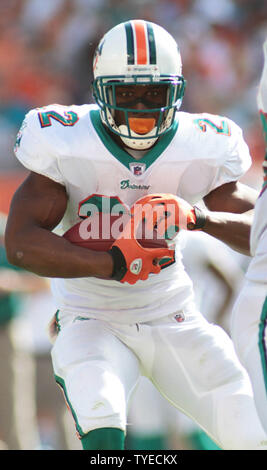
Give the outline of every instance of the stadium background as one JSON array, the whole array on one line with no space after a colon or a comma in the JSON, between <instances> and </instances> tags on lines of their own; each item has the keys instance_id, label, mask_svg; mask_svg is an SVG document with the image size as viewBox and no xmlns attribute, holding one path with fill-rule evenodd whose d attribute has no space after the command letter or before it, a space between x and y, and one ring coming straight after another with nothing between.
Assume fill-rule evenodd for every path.
<instances>
[{"instance_id":1,"label":"stadium background","mask_svg":"<svg viewBox=\"0 0 267 470\"><path fill-rule=\"evenodd\" d=\"M183 73L188 82L182 110L190 112L207 112L229 116L242 127L253 158L252 168L244 178L245 182L256 188L262 184L261 165L264 152L264 145L256 102L257 88L263 63L262 46L267 27L267 2L262 0L179 0L1 0L0 5L0 194L0 212L8 213L11 198L17 186L24 178L26 173L13 155L13 147L18 130L26 112L32 108L52 103L69 104L80 104L93 101L90 86L92 79L92 59L97 42L107 30L119 22L135 18L141 18L160 24L174 36L180 46L183 63Z\"/></svg>"}]
</instances>

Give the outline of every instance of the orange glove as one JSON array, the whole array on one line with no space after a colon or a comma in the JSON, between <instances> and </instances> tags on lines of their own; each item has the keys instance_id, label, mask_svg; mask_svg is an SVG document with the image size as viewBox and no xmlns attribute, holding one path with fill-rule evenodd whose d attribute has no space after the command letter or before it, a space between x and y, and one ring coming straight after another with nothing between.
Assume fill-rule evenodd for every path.
<instances>
[{"instance_id":1,"label":"orange glove","mask_svg":"<svg viewBox=\"0 0 267 470\"><path fill-rule=\"evenodd\" d=\"M174 249L168 248L144 248L136 239L138 229L142 224L144 219L140 211L137 218L134 205L131 210L131 216L123 231L113 244L109 252L112 256L114 264L112 278L123 283L135 284L139 280L146 280L150 273L158 274L161 270L161 267L157 263L164 258L169 258L173 263L175 254Z\"/></svg>"},{"instance_id":2,"label":"orange glove","mask_svg":"<svg viewBox=\"0 0 267 470\"><path fill-rule=\"evenodd\" d=\"M140 213L143 213L142 217L145 218L147 227L151 230L155 227L160 237L164 237L166 239L172 239L178 233L180 229L189 230L194 230L203 228L205 224L206 218L202 210L195 206L193 206L183 199L177 196L170 194L164 194L159 193L145 196L136 201L133 207L136 221L140 219Z\"/></svg>"}]
</instances>

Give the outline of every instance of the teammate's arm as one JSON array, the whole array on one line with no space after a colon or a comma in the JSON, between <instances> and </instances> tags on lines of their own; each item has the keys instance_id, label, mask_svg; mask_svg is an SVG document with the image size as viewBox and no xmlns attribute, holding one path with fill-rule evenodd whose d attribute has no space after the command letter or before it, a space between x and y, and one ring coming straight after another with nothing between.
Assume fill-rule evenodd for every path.
<instances>
[{"instance_id":1,"label":"teammate's arm","mask_svg":"<svg viewBox=\"0 0 267 470\"><path fill-rule=\"evenodd\" d=\"M68 278L92 276L97 277L111 277L113 266L112 257L107 253L90 251L74 245L52 232L61 220L66 210L68 198L64 186L44 176L32 172L16 192L13 198L7 223L5 242L8 259L10 263L42 276L49 277L61 277Z\"/></svg>"},{"instance_id":2,"label":"teammate's arm","mask_svg":"<svg viewBox=\"0 0 267 470\"><path fill-rule=\"evenodd\" d=\"M246 255L250 255L250 246L249 242L250 236L250 232L253 216L253 209L258 195L257 191L239 182L231 182L223 185L210 192L204 199L205 205L209 209L206 214L206 222L203 231L226 243L234 249Z\"/></svg>"}]
</instances>

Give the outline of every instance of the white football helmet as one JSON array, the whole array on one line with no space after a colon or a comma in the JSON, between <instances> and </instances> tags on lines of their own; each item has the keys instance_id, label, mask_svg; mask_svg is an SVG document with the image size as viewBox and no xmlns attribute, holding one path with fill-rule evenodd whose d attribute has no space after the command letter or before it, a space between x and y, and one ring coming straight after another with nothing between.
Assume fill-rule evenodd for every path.
<instances>
[{"instance_id":1,"label":"white football helmet","mask_svg":"<svg viewBox=\"0 0 267 470\"><path fill-rule=\"evenodd\" d=\"M93 83L93 92L96 102L99 106L102 122L113 132L119 136L126 146L134 149L143 150L150 148L158 138L170 130L174 121L175 113L181 106L185 87L185 81L182 75L182 66L180 53L177 44L174 39L165 29L153 23L142 20L130 20L116 26L104 35L96 50L93 63L94 78ZM149 131L145 125L139 133L131 129L131 121L138 121L138 113L142 112L142 117L147 113L151 113L151 109L139 111L120 106L116 102L116 86L149 85L167 85L166 104L152 110L159 116L157 120L150 119ZM124 124L119 124L114 121L115 111L120 111L124 113ZM136 118L129 120L129 113L136 113Z\"/></svg>"}]
</instances>

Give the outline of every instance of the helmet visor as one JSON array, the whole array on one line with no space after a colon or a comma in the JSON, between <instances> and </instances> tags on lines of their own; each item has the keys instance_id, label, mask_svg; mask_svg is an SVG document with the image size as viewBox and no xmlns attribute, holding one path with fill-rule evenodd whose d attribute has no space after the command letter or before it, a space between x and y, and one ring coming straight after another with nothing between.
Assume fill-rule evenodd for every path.
<instances>
[{"instance_id":1,"label":"helmet visor","mask_svg":"<svg viewBox=\"0 0 267 470\"><path fill-rule=\"evenodd\" d=\"M164 76L156 77L142 75L144 76L130 76L132 77L119 76L97 77L93 83L93 91L95 99L101 110L104 116L105 123L113 132L117 133L113 126L110 126L110 115L115 122L117 126L122 123L127 126L127 134L122 136L131 137L131 133L130 118L139 118L148 119L155 118L156 126L156 136L162 135L169 129L174 119L176 110L180 107L184 93L185 85L185 79L181 76ZM171 115L171 122L168 118L168 126L164 125L166 118ZM143 134L141 138L146 138Z\"/></svg>"}]
</instances>

